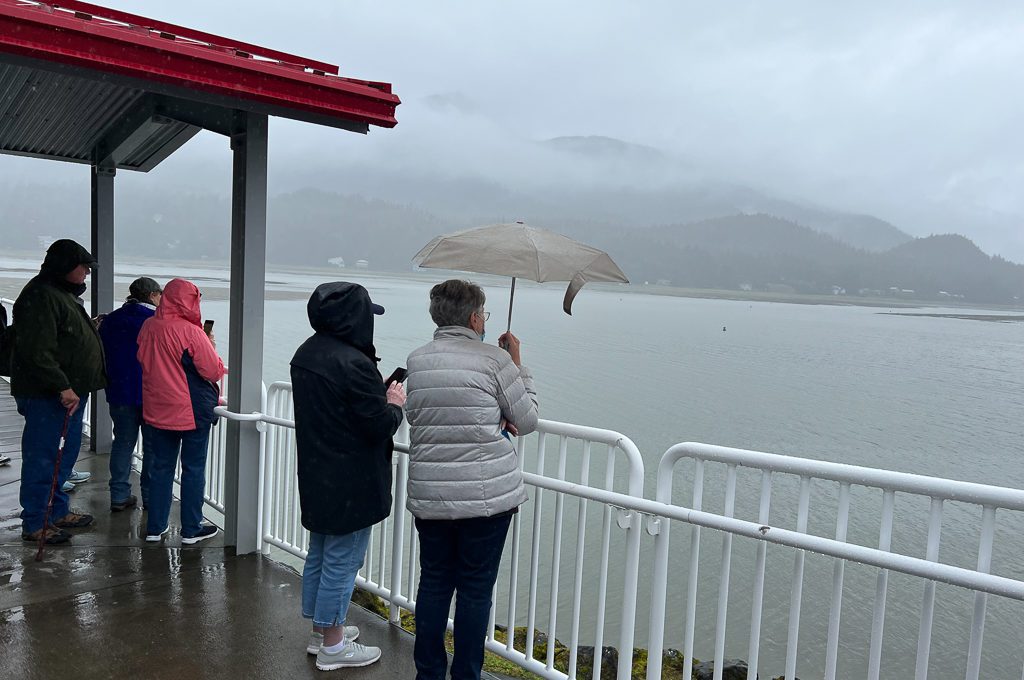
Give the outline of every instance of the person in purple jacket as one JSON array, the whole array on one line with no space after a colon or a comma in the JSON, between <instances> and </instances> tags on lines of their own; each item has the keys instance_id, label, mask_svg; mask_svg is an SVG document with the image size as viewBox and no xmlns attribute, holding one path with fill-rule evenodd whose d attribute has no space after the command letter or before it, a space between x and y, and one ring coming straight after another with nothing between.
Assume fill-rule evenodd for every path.
<instances>
[{"instance_id":1,"label":"person in purple jacket","mask_svg":"<svg viewBox=\"0 0 1024 680\"><path fill-rule=\"evenodd\" d=\"M139 332L144 322L154 315L162 294L162 288L155 280L141 276L130 284L128 299L120 308L105 316L99 326L99 334L103 343L108 375L106 396L113 424L113 440L110 457L110 510L116 512L135 507L139 499L131 493L130 473L132 453L135 448L143 421L142 410L142 371L137 357ZM143 445L143 464L140 484L143 506L147 506L149 451L144 438Z\"/></svg>"}]
</instances>

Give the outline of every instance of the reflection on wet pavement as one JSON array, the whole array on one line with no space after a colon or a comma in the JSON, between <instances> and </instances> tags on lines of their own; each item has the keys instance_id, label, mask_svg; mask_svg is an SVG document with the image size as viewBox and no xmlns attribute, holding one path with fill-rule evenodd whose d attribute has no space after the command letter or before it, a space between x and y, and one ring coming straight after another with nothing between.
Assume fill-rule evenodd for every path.
<instances>
[{"instance_id":1,"label":"reflection on wet pavement","mask_svg":"<svg viewBox=\"0 0 1024 680\"><path fill-rule=\"evenodd\" d=\"M309 624L301 619L301 580L294 571L259 555L237 556L223 545L223 534L198 546L181 547L177 507L172 508L172 529L164 543L148 545L141 534L143 511L137 509L116 513L109 512L107 457L82 452L77 468L93 472L93 478L72 492L72 507L96 516L95 525L75 532L70 545L48 547L42 562L35 562L36 546L21 540L18 495L21 453L10 442L20 440L20 424L4 382L0 381L0 449L16 460L0 472L0 679L52 678L279 678L318 677L311 657L305 653ZM414 678L411 635L353 605L348 620L362 629L361 641L383 647L383 659L371 667L344 671L344 678Z\"/></svg>"}]
</instances>

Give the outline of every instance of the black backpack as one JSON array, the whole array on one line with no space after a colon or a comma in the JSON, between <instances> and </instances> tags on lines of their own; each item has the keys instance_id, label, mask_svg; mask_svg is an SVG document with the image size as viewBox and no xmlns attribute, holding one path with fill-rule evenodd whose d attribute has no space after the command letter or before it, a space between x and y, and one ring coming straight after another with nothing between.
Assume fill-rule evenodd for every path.
<instances>
[{"instance_id":1,"label":"black backpack","mask_svg":"<svg viewBox=\"0 0 1024 680\"><path fill-rule=\"evenodd\" d=\"M14 340L14 327L8 321L8 316L6 308L0 303L0 376L11 376L11 370Z\"/></svg>"}]
</instances>

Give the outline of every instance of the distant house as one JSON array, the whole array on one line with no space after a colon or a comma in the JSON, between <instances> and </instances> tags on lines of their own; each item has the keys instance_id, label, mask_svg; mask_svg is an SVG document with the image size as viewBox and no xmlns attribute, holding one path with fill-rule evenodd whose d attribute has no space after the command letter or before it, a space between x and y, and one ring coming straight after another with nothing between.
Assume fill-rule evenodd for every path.
<instances>
[{"instance_id":1,"label":"distant house","mask_svg":"<svg viewBox=\"0 0 1024 680\"><path fill-rule=\"evenodd\" d=\"M741 291L752 291L752 284L748 283L741 283L739 287Z\"/></svg>"},{"instance_id":2,"label":"distant house","mask_svg":"<svg viewBox=\"0 0 1024 680\"><path fill-rule=\"evenodd\" d=\"M657 284L661 286L670 286L672 282L668 279L658 279Z\"/></svg>"},{"instance_id":3,"label":"distant house","mask_svg":"<svg viewBox=\"0 0 1024 680\"><path fill-rule=\"evenodd\" d=\"M834 285L832 287L832 295L846 295L846 289L840 286Z\"/></svg>"},{"instance_id":4,"label":"distant house","mask_svg":"<svg viewBox=\"0 0 1024 680\"><path fill-rule=\"evenodd\" d=\"M345 268L345 260L341 257L335 257L327 260L328 264L336 266L340 268Z\"/></svg>"},{"instance_id":5,"label":"distant house","mask_svg":"<svg viewBox=\"0 0 1024 680\"><path fill-rule=\"evenodd\" d=\"M368 269L369 264L368 260L362 259L356 261L355 266L358 269Z\"/></svg>"}]
</instances>

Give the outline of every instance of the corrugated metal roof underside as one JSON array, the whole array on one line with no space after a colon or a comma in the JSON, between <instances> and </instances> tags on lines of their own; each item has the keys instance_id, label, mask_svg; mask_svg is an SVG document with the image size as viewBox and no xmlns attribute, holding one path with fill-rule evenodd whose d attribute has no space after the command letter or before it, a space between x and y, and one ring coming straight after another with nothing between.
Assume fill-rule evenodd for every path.
<instances>
[{"instance_id":1,"label":"corrugated metal roof underside","mask_svg":"<svg viewBox=\"0 0 1024 680\"><path fill-rule=\"evenodd\" d=\"M97 145L119 122L144 93L140 90L113 84L0 62L0 152L55 158L90 163ZM126 169L146 169L147 160L158 155L162 148L186 132L191 126L169 120L166 124L148 126L149 133L138 140L134 148L123 150L116 167Z\"/></svg>"}]
</instances>

